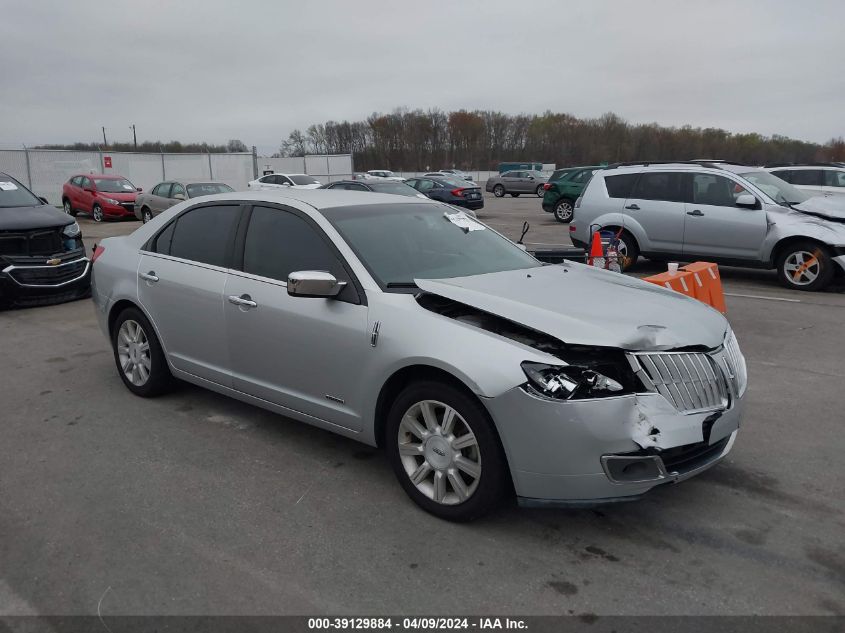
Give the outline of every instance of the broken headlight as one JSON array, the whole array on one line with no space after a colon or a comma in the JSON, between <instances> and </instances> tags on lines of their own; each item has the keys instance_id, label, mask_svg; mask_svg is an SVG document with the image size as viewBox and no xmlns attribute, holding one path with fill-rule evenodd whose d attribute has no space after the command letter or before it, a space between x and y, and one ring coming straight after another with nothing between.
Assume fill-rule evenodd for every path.
<instances>
[{"instance_id":1,"label":"broken headlight","mask_svg":"<svg viewBox=\"0 0 845 633\"><path fill-rule=\"evenodd\" d=\"M572 365L552 365L525 361L520 365L529 381L524 387L531 393L543 397L562 400L604 397L632 392L615 379L588 367Z\"/></svg>"}]
</instances>

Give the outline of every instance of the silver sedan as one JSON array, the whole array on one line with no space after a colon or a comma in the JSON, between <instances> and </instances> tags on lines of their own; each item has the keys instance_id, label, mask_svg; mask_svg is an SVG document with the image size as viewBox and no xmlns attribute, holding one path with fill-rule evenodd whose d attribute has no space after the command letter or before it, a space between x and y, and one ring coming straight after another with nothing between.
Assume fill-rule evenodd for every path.
<instances>
[{"instance_id":1,"label":"silver sedan","mask_svg":"<svg viewBox=\"0 0 845 633\"><path fill-rule=\"evenodd\" d=\"M383 446L403 489L421 508L448 520L470 520L492 509L512 489L524 505L582 505L634 498L656 486L685 479L714 465L730 451L737 434L746 384L745 362L725 317L697 301L639 280L573 263L545 266L489 227L446 204L413 198L343 191L293 190L232 193L179 203L128 236L102 239L93 256L93 297L101 326L113 348L117 371L128 390L142 397L157 396L181 379L374 446Z\"/></svg>"}]
</instances>

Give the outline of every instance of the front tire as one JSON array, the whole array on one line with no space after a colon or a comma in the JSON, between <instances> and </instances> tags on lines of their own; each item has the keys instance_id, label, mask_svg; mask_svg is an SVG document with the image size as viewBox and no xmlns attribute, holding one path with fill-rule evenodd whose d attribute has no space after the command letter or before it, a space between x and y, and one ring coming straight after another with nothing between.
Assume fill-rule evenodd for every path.
<instances>
[{"instance_id":1,"label":"front tire","mask_svg":"<svg viewBox=\"0 0 845 633\"><path fill-rule=\"evenodd\" d=\"M833 263L825 248L819 244L809 241L802 241L791 244L780 253L777 262L777 269L780 282L788 288L805 291L816 291L821 290L829 284L834 274Z\"/></svg>"},{"instance_id":2,"label":"front tire","mask_svg":"<svg viewBox=\"0 0 845 633\"><path fill-rule=\"evenodd\" d=\"M627 231L623 230L620 236L618 252L621 257L621 264L622 272L626 272L632 268L639 258L639 248L635 238Z\"/></svg>"},{"instance_id":3,"label":"front tire","mask_svg":"<svg viewBox=\"0 0 845 633\"><path fill-rule=\"evenodd\" d=\"M94 221L100 223L98 222L103 222L104 218L104 213L103 215L102 209L99 204L95 204L92 209L92 213Z\"/></svg>"},{"instance_id":4,"label":"front tire","mask_svg":"<svg viewBox=\"0 0 845 633\"><path fill-rule=\"evenodd\" d=\"M462 391L448 384L435 381L423 381L408 385L396 398L388 415L385 442L389 459L400 484L411 499L426 511L442 519L459 522L471 521L494 509L502 500L506 491L507 465L501 445L492 423L480 403Z\"/></svg>"},{"instance_id":5,"label":"front tire","mask_svg":"<svg viewBox=\"0 0 845 633\"><path fill-rule=\"evenodd\" d=\"M545 194L545 190L543 186L544 185L540 185L536 188L535 192L537 196L538 197L542 198Z\"/></svg>"},{"instance_id":6,"label":"front tire","mask_svg":"<svg viewBox=\"0 0 845 633\"><path fill-rule=\"evenodd\" d=\"M167 392L172 387L173 381L163 350L150 323L138 308L127 308L120 313L112 328L112 340L113 352L118 372L126 387L133 393L142 397L153 397Z\"/></svg>"},{"instance_id":7,"label":"front tire","mask_svg":"<svg viewBox=\"0 0 845 633\"><path fill-rule=\"evenodd\" d=\"M72 205L69 199L65 199L63 202L63 209L65 213L72 217L76 217L77 213L72 207Z\"/></svg>"},{"instance_id":8,"label":"front tire","mask_svg":"<svg viewBox=\"0 0 845 633\"><path fill-rule=\"evenodd\" d=\"M572 201L562 197L555 205L554 210L554 216L557 221L563 223L569 223L573 219L574 211L574 207Z\"/></svg>"},{"instance_id":9,"label":"front tire","mask_svg":"<svg viewBox=\"0 0 845 633\"><path fill-rule=\"evenodd\" d=\"M496 185L495 185L493 189L493 193L495 197L500 198L504 196L505 195L505 191L504 187L500 184Z\"/></svg>"},{"instance_id":10,"label":"front tire","mask_svg":"<svg viewBox=\"0 0 845 633\"><path fill-rule=\"evenodd\" d=\"M141 212L141 215L142 223L146 223L152 220L152 214L150 209L146 207L144 207Z\"/></svg>"}]
</instances>

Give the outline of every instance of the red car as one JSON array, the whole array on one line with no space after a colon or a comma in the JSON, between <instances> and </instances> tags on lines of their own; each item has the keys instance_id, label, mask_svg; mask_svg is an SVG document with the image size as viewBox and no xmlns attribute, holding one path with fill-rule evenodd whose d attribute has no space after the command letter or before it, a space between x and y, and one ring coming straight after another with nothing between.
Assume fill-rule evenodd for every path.
<instances>
[{"instance_id":1,"label":"red car","mask_svg":"<svg viewBox=\"0 0 845 633\"><path fill-rule=\"evenodd\" d=\"M136 197L141 188L137 188L123 176L111 175L81 174L72 176L63 186L62 199L64 211L71 216L76 216L78 212L89 213L97 223L109 218L114 219L129 217L136 219L134 209Z\"/></svg>"}]
</instances>

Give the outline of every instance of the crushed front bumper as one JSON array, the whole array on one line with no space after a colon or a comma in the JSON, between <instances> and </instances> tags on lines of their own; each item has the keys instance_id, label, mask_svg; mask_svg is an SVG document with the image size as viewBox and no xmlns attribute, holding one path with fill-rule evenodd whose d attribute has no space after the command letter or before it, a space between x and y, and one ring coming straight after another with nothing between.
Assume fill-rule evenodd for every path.
<instances>
[{"instance_id":1,"label":"crushed front bumper","mask_svg":"<svg viewBox=\"0 0 845 633\"><path fill-rule=\"evenodd\" d=\"M732 400L728 409L695 413L681 413L659 393L638 394L590 400L552 401L531 395L519 386L497 397L484 400L495 422L504 446L516 491L522 505L551 506L580 506L634 499L656 486L689 478L716 464L732 449L744 405L742 396Z\"/></svg>"}]
</instances>

